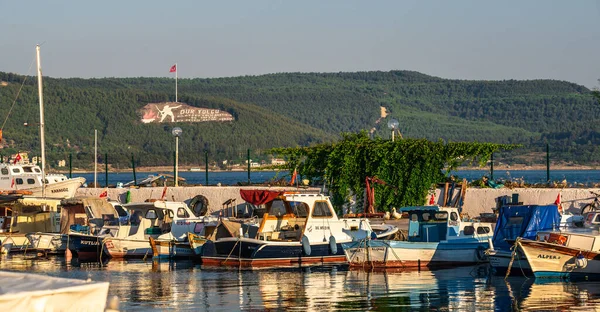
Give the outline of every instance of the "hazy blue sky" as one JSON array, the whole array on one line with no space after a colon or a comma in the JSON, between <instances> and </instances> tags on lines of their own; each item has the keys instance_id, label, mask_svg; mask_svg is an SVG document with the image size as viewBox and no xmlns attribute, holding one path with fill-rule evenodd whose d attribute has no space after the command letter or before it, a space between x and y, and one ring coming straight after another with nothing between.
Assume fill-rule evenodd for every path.
<instances>
[{"instance_id":1,"label":"hazy blue sky","mask_svg":"<svg viewBox=\"0 0 600 312\"><path fill-rule=\"evenodd\" d=\"M442 1L376 1L198 1L115 0L93 1L52 1L0 0L0 71L34 75L35 69L28 71L35 52L35 44L42 43L42 61L44 75L55 77L139 77L174 76L167 72L172 64L178 63L180 77L217 77L286 72L328 72L408 69L446 78L463 79L529 79L546 78L570 81L596 88L600 77L600 0L555 1L547 0L488 1L470 0Z\"/></svg>"}]
</instances>

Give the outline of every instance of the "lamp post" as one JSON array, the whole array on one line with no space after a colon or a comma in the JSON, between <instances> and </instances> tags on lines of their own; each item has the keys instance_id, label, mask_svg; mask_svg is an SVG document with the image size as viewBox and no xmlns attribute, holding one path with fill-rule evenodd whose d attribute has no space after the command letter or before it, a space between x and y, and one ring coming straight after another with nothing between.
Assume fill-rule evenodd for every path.
<instances>
[{"instance_id":1,"label":"lamp post","mask_svg":"<svg viewBox=\"0 0 600 312\"><path fill-rule=\"evenodd\" d=\"M395 132L399 125L399 124L398 120L394 119L390 119L387 124L388 128L391 130L391 134L392 142L394 141Z\"/></svg>"},{"instance_id":2,"label":"lamp post","mask_svg":"<svg viewBox=\"0 0 600 312\"><path fill-rule=\"evenodd\" d=\"M180 137L182 133L182 129L178 127L174 127L172 130L172 135L175 136L176 141L175 160L175 177L174 186L177 187L178 187L178 151L179 137Z\"/></svg>"}]
</instances>

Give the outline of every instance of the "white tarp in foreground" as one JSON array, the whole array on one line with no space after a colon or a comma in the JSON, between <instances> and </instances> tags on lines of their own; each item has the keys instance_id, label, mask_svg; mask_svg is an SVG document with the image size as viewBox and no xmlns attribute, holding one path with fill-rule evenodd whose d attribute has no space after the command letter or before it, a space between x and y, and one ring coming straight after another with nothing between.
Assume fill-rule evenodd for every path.
<instances>
[{"instance_id":1,"label":"white tarp in foreground","mask_svg":"<svg viewBox=\"0 0 600 312\"><path fill-rule=\"evenodd\" d=\"M3 311L104 311L106 306L109 284L108 282L90 282L74 279L60 278L34 274L0 271L0 279L2 282L0 288L0 309Z\"/></svg>"}]
</instances>

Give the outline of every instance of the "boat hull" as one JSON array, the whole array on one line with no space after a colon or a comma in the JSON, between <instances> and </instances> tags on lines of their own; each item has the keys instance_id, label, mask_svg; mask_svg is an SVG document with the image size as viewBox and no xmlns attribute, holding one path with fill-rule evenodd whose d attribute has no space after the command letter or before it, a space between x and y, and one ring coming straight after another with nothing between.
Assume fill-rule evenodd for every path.
<instances>
[{"instance_id":1,"label":"boat hull","mask_svg":"<svg viewBox=\"0 0 600 312\"><path fill-rule=\"evenodd\" d=\"M600 279L600 254L596 252L567 247L551 243L525 240L519 240L518 245L527 258L533 273L536 278L575 278ZM582 259L580 263L586 263L583 265L578 265L577 257L581 254Z\"/></svg>"},{"instance_id":2,"label":"boat hull","mask_svg":"<svg viewBox=\"0 0 600 312\"><path fill-rule=\"evenodd\" d=\"M153 259L167 259L190 258L198 257L188 242L179 242L171 240L170 241L160 240L156 240L151 237L149 242L151 246L153 253Z\"/></svg>"},{"instance_id":3,"label":"boat hull","mask_svg":"<svg viewBox=\"0 0 600 312\"><path fill-rule=\"evenodd\" d=\"M153 253L152 249L148 240L128 239L116 238L112 237L110 238L106 238L104 242L104 251L112 258L120 259L129 258L141 258L152 257Z\"/></svg>"},{"instance_id":4,"label":"boat hull","mask_svg":"<svg viewBox=\"0 0 600 312\"><path fill-rule=\"evenodd\" d=\"M400 241L372 240L374 241L348 243L343 245L346 256L350 266L386 268L428 267L437 266L469 265L479 263L488 262L484 252L488 247L488 242L436 243L416 243Z\"/></svg>"},{"instance_id":5,"label":"boat hull","mask_svg":"<svg viewBox=\"0 0 600 312\"><path fill-rule=\"evenodd\" d=\"M488 252L489 263L495 274L505 274L510 266L511 270L510 273L516 275L531 274L531 268L526 258L519 252L515 255L514 259L511 251L492 250ZM511 266L511 260L514 260Z\"/></svg>"},{"instance_id":6,"label":"boat hull","mask_svg":"<svg viewBox=\"0 0 600 312\"><path fill-rule=\"evenodd\" d=\"M231 266L254 267L263 267L314 266L328 264L347 264L346 259L340 242L334 245L337 246L332 250L330 243L310 244L310 254L306 253L304 248L300 242L284 242L264 241L244 238L236 239L227 238L214 242L209 240L203 245L202 264L206 265Z\"/></svg>"},{"instance_id":7,"label":"boat hull","mask_svg":"<svg viewBox=\"0 0 600 312\"><path fill-rule=\"evenodd\" d=\"M82 186L85 182L85 178L77 177L79 178L74 178L63 181L56 182L45 185L45 196L52 198L70 198L75 197L77 189ZM44 196L44 192L42 191L42 187L34 187L36 188L26 189L24 190L32 192L32 196L37 196L39 197Z\"/></svg>"},{"instance_id":8,"label":"boat hull","mask_svg":"<svg viewBox=\"0 0 600 312\"><path fill-rule=\"evenodd\" d=\"M34 250L43 252L49 254L64 254L67 248L68 239L68 235L64 235L59 233L27 233L26 236L32 249Z\"/></svg>"},{"instance_id":9,"label":"boat hull","mask_svg":"<svg viewBox=\"0 0 600 312\"><path fill-rule=\"evenodd\" d=\"M105 237L101 237L85 234L70 233L68 240L68 248L72 255L82 261L99 261L102 255L102 242Z\"/></svg>"}]
</instances>

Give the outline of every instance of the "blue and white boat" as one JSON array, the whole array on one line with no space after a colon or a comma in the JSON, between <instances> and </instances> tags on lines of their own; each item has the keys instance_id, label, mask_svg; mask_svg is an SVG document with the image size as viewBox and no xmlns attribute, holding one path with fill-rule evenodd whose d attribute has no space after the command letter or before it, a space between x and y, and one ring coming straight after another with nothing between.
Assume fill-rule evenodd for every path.
<instances>
[{"instance_id":1,"label":"blue and white boat","mask_svg":"<svg viewBox=\"0 0 600 312\"><path fill-rule=\"evenodd\" d=\"M408 241L382 240L366 239L343 244L344 249L347 259L351 266L379 268L431 267L436 266L465 265L487 261L485 251L489 245L489 241L493 235L493 223L474 221L462 221L457 208L434 206L415 206L413 207L405 207L399 210L409 215Z\"/></svg>"},{"instance_id":2,"label":"blue and white boat","mask_svg":"<svg viewBox=\"0 0 600 312\"><path fill-rule=\"evenodd\" d=\"M515 206L502 206L499 211L499 215L494 232L492 244L487 252L491 266L496 273L501 274L505 274L512 260L512 272L518 272L519 274L530 273L531 269L527 260L519 251L513 249L514 241L519 237L529 239L535 239L539 231L544 231L557 229L561 222L561 216L557 205L519 205Z\"/></svg>"}]
</instances>

